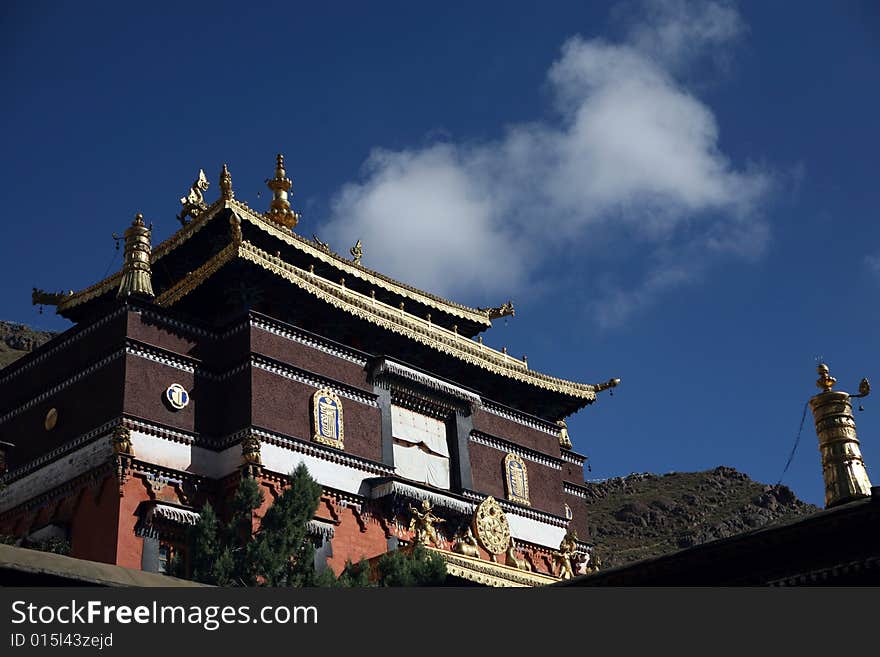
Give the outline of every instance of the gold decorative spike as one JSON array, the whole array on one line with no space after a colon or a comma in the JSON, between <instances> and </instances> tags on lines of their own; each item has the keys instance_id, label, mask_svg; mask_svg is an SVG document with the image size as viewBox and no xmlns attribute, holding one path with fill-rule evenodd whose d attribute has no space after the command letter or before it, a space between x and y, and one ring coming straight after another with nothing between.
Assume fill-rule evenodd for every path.
<instances>
[{"instance_id":1,"label":"gold decorative spike","mask_svg":"<svg viewBox=\"0 0 880 657\"><path fill-rule=\"evenodd\" d=\"M558 420L556 424L560 427L559 440L560 447L570 450L573 446L569 434L566 421L562 419Z\"/></svg>"},{"instance_id":2,"label":"gold decorative spike","mask_svg":"<svg viewBox=\"0 0 880 657\"><path fill-rule=\"evenodd\" d=\"M362 244L360 239L358 239L355 245L349 249L352 256L354 264L360 264L361 259L363 254Z\"/></svg>"},{"instance_id":3,"label":"gold decorative spike","mask_svg":"<svg viewBox=\"0 0 880 657\"><path fill-rule=\"evenodd\" d=\"M198 177L193 184L187 196L180 199L182 209L177 218L183 226L188 222L188 217L195 218L199 216L203 211L207 209L207 205L204 200L204 193L209 187L209 182L203 170L200 169Z\"/></svg>"},{"instance_id":4,"label":"gold decorative spike","mask_svg":"<svg viewBox=\"0 0 880 657\"><path fill-rule=\"evenodd\" d=\"M132 224L124 233L125 246L124 261L121 278L116 298L125 298L135 295L151 298L155 296L152 288L150 260L151 248L151 225L148 229L144 224L142 214L138 213Z\"/></svg>"},{"instance_id":5,"label":"gold decorative spike","mask_svg":"<svg viewBox=\"0 0 880 657\"><path fill-rule=\"evenodd\" d=\"M492 319L496 319L508 316L515 316L515 309L512 301L509 301L498 307L489 307L477 308L477 310L486 314L490 320Z\"/></svg>"},{"instance_id":6,"label":"gold decorative spike","mask_svg":"<svg viewBox=\"0 0 880 657\"><path fill-rule=\"evenodd\" d=\"M232 200L234 197L234 193L232 189L232 179L226 163L224 163L222 169L220 177L220 182L219 184L221 192L221 198L225 200Z\"/></svg>"},{"instance_id":7,"label":"gold decorative spike","mask_svg":"<svg viewBox=\"0 0 880 657\"><path fill-rule=\"evenodd\" d=\"M270 209L265 213L265 217L291 230L297 225L300 217L295 211L291 210L288 194L292 186L292 181L287 177L284 167L284 154L277 154L274 178L266 181L267 186L273 193L273 198L270 204Z\"/></svg>"},{"instance_id":8,"label":"gold decorative spike","mask_svg":"<svg viewBox=\"0 0 880 657\"><path fill-rule=\"evenodd\" d=\"M432 507L428 500L423 500L421 507L421 511L411 505L408 507L412 515L409 529L413 534L413 542L419 544L428 545L431 543L439 547L442 542L435 525L446 521L432 513Z\"/></svg>"},{"instance_id":9,"label":"gold decorative spike","mask_svg":"<svg viewBox=\"0 0 880 657\"><path fill-rule=\"evenodd\" d=\"M831 390L836 381L830 374L828 366L823 363L816 368L819 375L817 385L822 391L810 400L822 461L826 508L871 496L871 484L862 458L849 393ZM857 398L867 395L870 391L870 386L864 378Z\"/></svg>"}]
</instances>

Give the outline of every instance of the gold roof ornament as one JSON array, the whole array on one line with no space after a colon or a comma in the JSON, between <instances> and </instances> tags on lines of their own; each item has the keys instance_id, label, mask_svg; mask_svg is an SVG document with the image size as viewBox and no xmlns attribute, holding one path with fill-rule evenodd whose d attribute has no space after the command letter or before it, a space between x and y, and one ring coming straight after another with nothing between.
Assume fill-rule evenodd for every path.
<instances>
[{"instance_id":1,"label":"gold roof ornament","mask_svg":"<svg viewBox=\"0 0 880 657\"><path fill-rule=\"evenodd\" d=\"M821 391L810 400L822 461L826 508L871 496L871 484L861 454L850 399L867 396L871 389L867 379L862 379L859 388L860 394L854 395L832 389L836 381L826 364L822 363L817 368L818 377L817 384Z\"/></svg>"},{"instance_id":2,"label":"gold roof ornament","mask_svg":"<svg viewBox=\"0 0 880 657\"><path fill-rule=\"evenodd\" d=\"M292 186L292 181L287 177L284 167L284 155L279 153L276 159L275 177L266 181L267 186L273 193L273 198L270 204L270 210L264 215L269 219L274 221L292 230L297 225L300 215L291 209L288 195Z\"/></svg>"},{"instance_id":3,"label":"gold roof ornament","mask_svg":"<svg viewBox=\"0 0 880 657\"><path fill-rule=\"evenodd\" d=\"M219 184L221 192L221 198L228 201L234 199L234 193L232 189L232 179L227 165L225 162L222 167Z\"/></svg>"},{"instance_id":4,"label":"gold roof ornament","mask_svg":"<svg viewBox=\"0 0 880 657\"><path fill-rule=\"evenodd\" d=\"M199 169L199 174L186 197L182 197L180 200L182 207L181 211L177 218L182 225L186 225L189 216L194 219L207 209L203 192L208 190L210 184L205 174L203 169Z\"/></svg>"},{"instance_id":5,"label":"gold roof ornament","mask_svg":"<svg viewBox=\"0 0 880 657\"><path fill-rule=\"evenodd\" d=\"M355 245L350 248L350 253L355 264L360 264L363 255L363 251L362 244L360 239L358 239Z\"/></svg>"},{"instance_id":6,"label":"gold roof ornament","mask_svg":"<svg viewBox=\"0 0 880 657\"><path fill-rule=\"evenodd\" d=\"M498 307L488 307L476 308L480 312L485 313L490 320L511 316L515 316L515 309L512 301L509 301Z\"/></svg>"},{"instance_id":7,"label":"gold roof ornament","mask_svg":"<svg viewBox=\"0 0 880 657\"><path fill-rule=\"evenodd\" d=\"M151 252L151 234L152 224L149 228L144 225L142 214L138 213L130 227L124 232L125 247L123 268L116 298L126 298L133 295L151 298L155 296L152 288L150 260Z\"/></svg>"}]
</instances>

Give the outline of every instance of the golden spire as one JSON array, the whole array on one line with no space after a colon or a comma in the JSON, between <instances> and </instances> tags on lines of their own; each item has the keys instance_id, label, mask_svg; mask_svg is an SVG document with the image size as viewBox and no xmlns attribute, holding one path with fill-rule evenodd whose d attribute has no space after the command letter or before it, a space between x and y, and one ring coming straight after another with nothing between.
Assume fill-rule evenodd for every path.
<instances>
[{"instance_id":1,"label":"golden spire","mask_svg":"<svg viewBox=\"0 0 880 657\"><path fill-rule=\"evenodd\" d=\"M292 230L297 224L300 216L291 209L288 194L292 186L292 181L287 177L284 167L284 155L279 153L276 158L276 165L274 178L266 181L268 187L273 193L273 198L270 204L270 209L264 216Z\"/></svg>"},{"instance_id":2,"label":"golden spire","mask_svg":"<svg viewBox=\"0 0 880 657\"><path fill-rule=\"evenodd\" d=\"M155 296L152 288L151 279L150 257L151 251L151 227L147 228L144 224L142 214L138 213L131 225L124 233L125 246L122 276L118 290L117 298L126 298L132 295L137 295L151 298Z\"/></svg>"},{"instance_id":3,"label":"golden spire","mask_svg":"<svg viewBox=\"0 0 880 657\"><path fill-rule=\"evenodd\" d=\"M850 395L846 392L831 390L836 380L830 373L828 366L823 363L816 368L819 375L817 385L822 391L810 400L822 461L826 508L858 499L871 496L871 484L862 458L850 401L851 397L863 397L869 393L870 387L866 379L861 382L859 395Z\"/></svg>"},{"instance_id":4,"label":"golden spire","mask_svg":"<svg viewBox=\"0 0 880 657\"><path fill-rule=\"evenodd\" d=\"M226 163L224 163L221 173L219 186L221 191L221 197L226 200L230 200L234 198L234 193L232 189L232 179Z\"/></svg>"}]
</instances>

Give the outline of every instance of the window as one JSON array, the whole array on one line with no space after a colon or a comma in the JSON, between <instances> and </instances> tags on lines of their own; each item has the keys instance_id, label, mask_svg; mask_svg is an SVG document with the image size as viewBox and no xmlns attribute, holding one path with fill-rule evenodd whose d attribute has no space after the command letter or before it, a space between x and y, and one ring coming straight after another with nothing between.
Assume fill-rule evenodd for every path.
<instances>
[{"instance_id":1,"label":"window","mask_svg":"<svg viewBox=\"0 0 880 657\"><path fill-rule=\"evenodd\" d=\"M443 489L450 489L450 454L447 439L447 427L445 421L392 404L391 408L394 464L396 473L402 477Z\"/></svg>"},{"instance_id":2,"label":"window","mask_svg":"<svg viewBox=\"0 0 880 657\"><path fill-rule=\"evenodd\" d=\"M160 543L158 555L158 572L164 574L168 574L171 562L172 554L172 550L171 546L165 543Z\"/></svg>"}]
</instances>

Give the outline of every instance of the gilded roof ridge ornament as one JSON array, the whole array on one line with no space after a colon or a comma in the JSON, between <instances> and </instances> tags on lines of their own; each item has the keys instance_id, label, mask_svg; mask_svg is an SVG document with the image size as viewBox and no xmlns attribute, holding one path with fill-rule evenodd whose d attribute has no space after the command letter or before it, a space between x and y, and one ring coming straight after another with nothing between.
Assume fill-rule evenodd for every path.
<instances>
[{"instance_id":1,"label":"gilded roof ridge ornament","mask_svg":"<svg viewBox=\"0 0 880 657\"><path fill-rule=\"evenodd\" d=\"M232 179L227 164L224 163L221 171L219 184L221 192L221 198L228 201L234 199L234 193L232 187Z\"/></svg>"},{"instance_id":2,"label":"gilded roof ridge ornament","mask_svg":"<svg viewBox=\"0 0 880 657\"><path fill-rule=\"evenodd\" d=\"M284 166L284 156L280 152L276 157L276 166L274 174L274 178L266 180L267 187L273 192L273 198L270 204L270 208L265 214L266 218L274 221L291 230L297 225L300 215L291 209L289 198L292 182L287 176Z\"/></svg>"},{"instance_id":3,"label":"gilded roof ridge ornament","mask_svg":"<svg viewBox=\"0 0 880 657\"><path fill-rule=\"evenodd\" d=\"M180 213L177 217L178 221L185 226L188 222L190 217L194 219L206 210L208 206L205 202L203 192L207 191L210 184L205 174L203 169L199 169L199 174L186 197L182 197L180 201L182 208Z\"/></svg>"},{"instance_id":4,"label":"gilded roof ridge ornament","mask_svg":"<svg viewBox=\"0 0 880 657\"><path fill-rule=\"evenodd\" d=\"M73 290L66 292L60 292L54 293L45 291L35 287L32 290L32 305L57 305L63 301L64 299L73 295Z\"/></svg>"},{"instance_id":5,"label":"gilded roof ridge ornament","mask_svg":"<svg viewBox=\"0 0 880 657\"><path fill-rule=\"evenodd\" d=\"M597 393L607 389L612 389L616 387L620 384L621 380L620 378L612 378L605 382L594 384L594 389ZM613 395L613 390L611 394Z\"/></svg>"},{"instance_id":6,"label":"gilded roof ridge ornament","mask_svg":"<svg viewBox=\"0 0 880 657\"><path fill-rule=\"evenodd\" d=\"M515 310L513 301L509 300L498 307L477 307L478 311L486 314L490 320L510 316L515 316Z\"/></svg>"},{"instance_id":7,"label":"gilded roof ridge ornament","mask_svg":"<svg viewBox=\"0 0 880 657\"><path fill-rule=\"evenodd\" d=\"M329 243L322 241L316 234L312 234L312 239L319 249L329 254L333 253Z\"/></svg>"},{"instance_id":8,"label":"gilded roof ridge ornament","mask_svg":"<svg viewBox=\"0 0 880 657\"><path fill-rule=\"evenodd\" d=\"M349 252L352 256L354 264L360 264L361 259L363 255L362 241L358 239L354 246L350 248Z\"/></svg>"},{"instance_id":9,"label":"gilded roof ridge ornament","mask_svg":"<svg viewBox=\"0 0 880 657\"><path fill-rule=\"evenodd\" d=\"M124 233L125 247L122 274L116 298L126 298L132 295L137 295L150 298L155 296L152 286L150 261L151 249L151 237L152 223L149 228L144 225L142 213L138 213L131 225Z\"/></svg>"}]
</instances>

